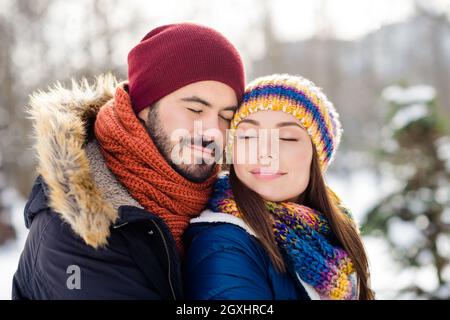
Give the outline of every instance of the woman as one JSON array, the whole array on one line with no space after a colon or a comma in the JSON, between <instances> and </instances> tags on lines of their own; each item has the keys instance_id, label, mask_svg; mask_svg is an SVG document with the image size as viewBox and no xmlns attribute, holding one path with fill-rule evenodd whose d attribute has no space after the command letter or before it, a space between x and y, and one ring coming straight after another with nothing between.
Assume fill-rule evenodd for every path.
<instances>
[{"instance_id":1,"label":"woman","mask_svg":"<svg viewBox=\"0 0 450 320\"><path fill-rule=\"evenodd\" d=\"M311 82L301 77L277 74L256 79L248 85L242 102L231 123L228 151L232 156L233 160L229 173L223 173L215 184L214 192L207 209L197 218L193 219L185 237L188 248L185 270L186 294L189 299L373 299L374 295L370 288L367 256L357 226L348 210L344 207L339 199L325 184L323 174L332 160L340 141L342 131L338 115L326 96Z\"/></svg>"}]
</instances>

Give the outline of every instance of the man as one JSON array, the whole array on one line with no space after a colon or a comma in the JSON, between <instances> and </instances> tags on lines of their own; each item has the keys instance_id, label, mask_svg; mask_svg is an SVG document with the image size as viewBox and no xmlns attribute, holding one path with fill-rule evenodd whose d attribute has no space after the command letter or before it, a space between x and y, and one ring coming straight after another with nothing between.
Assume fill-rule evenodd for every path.
<instances>
[{"instance_id":1,"label":"man","mask_svg":"<svg viewBox=\"0 0 450 320\"><path fill-rule=\"evenodd\" d=\"M198 215L207 203L219 166L214 161L217 155L211 146L219 145L244 89L244 73L242 60L234 46L222 35L211 28L189 23L162 26L152 30L130 52L128 58L128 81L117 85L112 76L100 76L93 87L85 82L69 90L59 86L46 93L32 95L30 112L35 132L35 147L38 158L38 176L25 209L25 222L30 231L13 280L12 299L178 299L183 298L180 262L183 252L182 235L192 217Z\"/></svg>"}]
</instances>

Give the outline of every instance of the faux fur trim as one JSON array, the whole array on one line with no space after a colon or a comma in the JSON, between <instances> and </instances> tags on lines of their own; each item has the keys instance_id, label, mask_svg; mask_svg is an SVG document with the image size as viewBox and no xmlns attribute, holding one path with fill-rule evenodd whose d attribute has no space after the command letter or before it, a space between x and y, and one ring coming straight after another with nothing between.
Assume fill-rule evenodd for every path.
<instances>
[{"instance_id":1,"label":"faux fur trim","mask_svg":"<svg viewBox=\"0 0 450 320\"><path fill-rule=\"evenodd\" d=\"M214 212L208 208L202 212L199 216L190 220L190 223L205 223L203 222L212 223L229 223L238 226L242 228L248 233L253 236L257 238L257 236L250 226L243 220L237 217L227 214L220 212Z\"/></svg>"},{"instance_id":2,"label":"faux fur trim","mask_svg":"<svg viewBox=\"0 0 450 320\"><path fill-rule=\"evenodd\" d=\"M111 204L114 210L118 211L120 206L124 206L125 205L143 208L129 193L123 185L118 181L114 175L108 168L100 150L100 146L97 140L93 140L87 143L85 150L90 164L90 171L93 179L97 187L100 189L104 199Z\"/></svg>"},{"instance_id":3,"label":"faux fur trim","mask_svg":"<svg viewBox=\"0 0 450 320\"><path fill-rule=\"evenodd\" d=\"M114 97L117 81L111 74L98 76L94 84L90 85L86 79L79 83L72 81L72 88L65 88L59 82L46 92L40 91L31 95L28 113L33 125L34 148L37 156L38 164L37 170L49 187L49 206L62 217L81 238L89 245L96 248L106 245L110 227L116 220L118 216L117 210L120 202L136 204L126 196L126 191L119 189L118 183L100 159L101 155L95 143L86 145L89 137L92 133L96 116L100 108L108 101Z\"/></svg>"}]
</instances>

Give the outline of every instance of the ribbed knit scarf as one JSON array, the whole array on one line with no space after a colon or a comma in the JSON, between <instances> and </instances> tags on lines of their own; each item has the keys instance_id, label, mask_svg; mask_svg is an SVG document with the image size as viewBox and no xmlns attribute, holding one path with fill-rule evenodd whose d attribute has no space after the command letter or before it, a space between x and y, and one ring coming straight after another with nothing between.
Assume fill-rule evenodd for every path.
<instances>
[{"instance_id":1,"label":"ribbed knit scarf","mask_svg":"<svg viewBox=\"0 0 450 320\"><path fill-rule=\"evenodd\" d=\"M132 197L148 211L162 218L168 226L176 242L178 250L183 254L182 235L188 225L191 218L199 215L207 203L220 167L216 167L213 175L202 183L194 183L184 178L171 167L160 153L144 127L139 121L132 109L131 102L128 94L123 87L118 87L114 98L102 107L99 112L95 124L95 134L101 146L101 150L108 167L128 191Z\"/></svg>"},{"instance_id":2,"label":"ribbed knit scarf","mask_svg":"<svg viewBox=\"0 0 450 320\"><path fill-rule=\"evenodd\" d=\"M289 264L294 267L295 271L301 279L313 287L318 292L322 299L355 299L357 293L355 277L350 276L354 271L353 265L347 253L341 248L332 244L333 234L326 217L322 214L308 207L292 202L274 202L266 201L266 206L271 215L273 222L273 232L278 246ZM209 202L208 206L212 211L230 214L242 218L234 199L229 180L229 176L225 174L220 176L215 184L213 195Z\"/></svg>"}]
</instances>

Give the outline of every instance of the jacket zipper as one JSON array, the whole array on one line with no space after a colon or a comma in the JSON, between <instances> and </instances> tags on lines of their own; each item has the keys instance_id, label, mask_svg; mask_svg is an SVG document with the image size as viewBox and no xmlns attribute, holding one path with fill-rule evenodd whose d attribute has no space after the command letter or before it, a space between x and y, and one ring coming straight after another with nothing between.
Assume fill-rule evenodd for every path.
<instances>
[{"instance_id":1,"label":"jacket zipper","mask_svg":"<svg viewBox=\"0 0 450 320\"><path fill-rule=\"evenodd\" d=\"M168 263L168 276L169 284L175 301L176 299L177 301L176 296L173 287L171 279L171 267L169 250L167 245L166 240L160 228L156 223L155 221L151 220L158 230L163 240L163 241L167 255Z\"/></svg>"}]
</instances>

